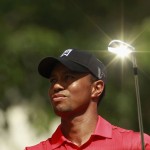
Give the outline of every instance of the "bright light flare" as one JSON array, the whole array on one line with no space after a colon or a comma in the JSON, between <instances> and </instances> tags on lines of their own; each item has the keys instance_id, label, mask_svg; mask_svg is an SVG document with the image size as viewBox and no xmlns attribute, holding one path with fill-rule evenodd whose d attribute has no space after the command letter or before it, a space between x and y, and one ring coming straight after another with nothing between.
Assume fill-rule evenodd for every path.
<instances>
[{"instance_id":1,"label":"bright light flare","mask_svg":"<svg viewBox=\"0 0 150 150\"><path fill-rule=\"evenodd\" d=\"M109 51L118 55L118 56L123 58L127 56L134 51L134 47L133 47L130 45L126 43L119 40L114 40L110 42L108 46L108 51Z\"/></svg>"}]
</instances>

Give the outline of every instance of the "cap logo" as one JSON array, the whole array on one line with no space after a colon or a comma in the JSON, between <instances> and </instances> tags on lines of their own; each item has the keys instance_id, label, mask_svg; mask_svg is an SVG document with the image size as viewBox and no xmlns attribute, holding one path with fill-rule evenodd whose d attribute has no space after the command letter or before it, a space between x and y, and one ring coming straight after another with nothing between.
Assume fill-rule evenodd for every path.
<instances>
[{"instance_id":1,"label":"cap logo","mask_svg":"<svg viewBox=\"0 0 150 150\"><path fill-rule=\"evenodd\" d=\"M73 49L67 49L67 51L66 49L60 57L67 56L69 55L72 50Z\"/></svg>"},{"instance_id":2,"label":"cap logo","mask_svg":"<svg viewBox=\"0 0 150 150\"><path fill-rule=\"evenodd\" d=\"M104 75L100 68L98 66L98 75L99 79L102 79L103 75Z\"/></svg>"}]
</instances>

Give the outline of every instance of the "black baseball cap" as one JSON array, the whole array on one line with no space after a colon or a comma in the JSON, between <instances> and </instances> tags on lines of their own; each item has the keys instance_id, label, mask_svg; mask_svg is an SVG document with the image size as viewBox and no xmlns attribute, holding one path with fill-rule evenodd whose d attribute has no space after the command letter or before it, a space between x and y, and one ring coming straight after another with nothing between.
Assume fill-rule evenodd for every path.
<instances>
[{"instance_id":1,"label":"black baseball cap","mask_svg":"<svg viewBox=\"0 0 150 150\"><path fill-rule=\"evenodd\" d=\"M92 74L98 79L100 79L104 81L105 84L106 78L105 67L103 63L99 60L92 54L87 52L88 51L83 51L75 49L67 49L57 58L53 57L49 57L43 58L40 62L38 66L38 70L39 74L46 78L49 78L52 70L57 63L60 63L67 67L69 69L76 72L84 73L88 73L88 72Z\"/></svg>"}]
</instances>

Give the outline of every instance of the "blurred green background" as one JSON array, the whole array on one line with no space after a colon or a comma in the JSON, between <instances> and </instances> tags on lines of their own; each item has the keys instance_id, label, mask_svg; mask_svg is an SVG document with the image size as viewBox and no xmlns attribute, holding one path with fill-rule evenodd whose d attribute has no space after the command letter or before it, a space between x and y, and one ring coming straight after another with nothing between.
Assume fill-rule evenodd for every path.
<instances>
[{"instance_id":1,"label":"blurred green background","mask_svg":"<svg viewBox=\"0 0 150 150\"><path fill-rule=\"evenodd\" d=\"M109 42L114 39L120 39L133 45L136 49L136 56L139 69L139 79L142 109L144 132L150 134L150 76L150 24L150 1L144 0L116 0L112 1L106 0L101 1L97 0L88 1L84 0L27 0L23 1L15 0L1 0L0 3L0 150L7 150L13 149L17 150L21 149L25 146L34 144L49 137L60 121L55 115L50 105L47 92L49 87L49 82L38 75L37 68L39 61L44 57L50 55L58 56L63 50L70 48L77 48L95 53L99 59L103 61L107 67L107 74L106 95L99 107L99 113L113 124L125 128L139 131L138 123L136 99L133 72L131 63L128 59L124 60L114 59L116 57L107 51L107 47Z\"/></svg>"}]
</instances>

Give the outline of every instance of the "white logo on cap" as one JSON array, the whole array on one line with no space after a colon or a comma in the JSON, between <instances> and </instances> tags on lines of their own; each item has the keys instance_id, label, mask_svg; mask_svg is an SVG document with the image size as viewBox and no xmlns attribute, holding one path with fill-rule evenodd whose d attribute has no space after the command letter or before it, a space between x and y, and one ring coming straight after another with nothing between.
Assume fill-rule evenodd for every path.
<instances>
[{"instance_id":1,"label":"white logo on cap","mask_svg":"<svg viewBox=\"0 0 150 150\"><path fill-rule=\"evenodd\" d=\"M101 78L105 75L104 74L98 66L98 75L99 79L103 79Z\"/></svg>"},{"instance_id":2,"label":"white logo on cap","mask_svg":"<svg viewBox=\"0 0 150 150\"><path fill-rule=\"evenodd\" d=\"M66 49L60 57L67 56L69 55L72 50L73 49L67 49L67 51Z\"/></svg>"}]
</instances>

